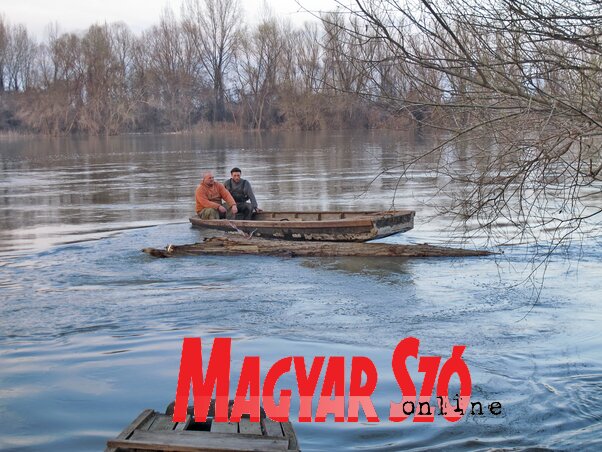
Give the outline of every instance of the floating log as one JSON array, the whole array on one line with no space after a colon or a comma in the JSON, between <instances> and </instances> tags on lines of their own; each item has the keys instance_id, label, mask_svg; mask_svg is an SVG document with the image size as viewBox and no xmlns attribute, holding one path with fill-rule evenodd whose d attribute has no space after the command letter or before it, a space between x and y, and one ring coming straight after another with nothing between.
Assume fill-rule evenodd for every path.
<instances>
[{"instance_id":1,"label":"floating log","mask_svg":"<svg viewBox=\"0 0 602 452\"><path fill-rule=\"evenodd\" d=\"M203 242L184 245L168 245L165 249L145 248L142 251L152 256L162 258L183 255L239 255L243 254L294 257L324 257L347 256L370 257L450 257L487 256L495 253L483 250L472 250L435 246L427 244L406 245L396 244L344 242L299 242L280 240L272 240L234 236L206 238Z\"/></svg>"}]
</instances>

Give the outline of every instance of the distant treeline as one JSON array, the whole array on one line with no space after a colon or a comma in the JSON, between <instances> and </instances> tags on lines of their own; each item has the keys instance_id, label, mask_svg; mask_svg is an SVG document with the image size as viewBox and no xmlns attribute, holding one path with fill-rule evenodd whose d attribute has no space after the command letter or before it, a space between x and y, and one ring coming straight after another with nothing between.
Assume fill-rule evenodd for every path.
<instances>
[{"instance_id":1,"label":"distant treeline","mask_svg":"<svg viewBox=\"0 0 602 452\"><path fill-rule=\"evenodd\" d=\"M158 24L136 36L124 23L93 25L83 34L60 33L56 26L51 26L44 41L38 44L23 25L12 25L8 18L0 16L0 130L15 130L57 135L70 133L111 134L153 131L177 131L208 126L248 129L272 129L277 128L301 130L397 126L411 121L412 113L395 114L372 103L364 94L372 89L365 68L354 65L348 56L351 47L363 48L358 43L345 41L340 30L324 21L297 26L274 17L267 17L252 27L244 23L238 3L234 0L187 0L178 15L166 8Z\"/></svg>"}]
</instances>

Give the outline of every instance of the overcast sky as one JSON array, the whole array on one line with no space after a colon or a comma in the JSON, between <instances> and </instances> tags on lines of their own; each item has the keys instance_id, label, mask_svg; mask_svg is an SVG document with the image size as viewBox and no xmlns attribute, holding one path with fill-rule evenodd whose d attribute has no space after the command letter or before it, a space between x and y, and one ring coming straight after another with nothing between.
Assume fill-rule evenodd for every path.
<instances>
[{"instance_id":1,"label":"overcast sky","mask_svg":"<svg viewBox=\"0 0 602 452\"><path fill-rule=\"evenodd\" d=\"M158 22L162 11L168 4L178 14L183 0L0 0L0 11L11 24L23 23L37 39L42 39L45 35L46 26L50 23L58 22L60 31L66 32L86 30L93 23L115 22L121 21L126 23L136 33ZM277 17L287 17L299 24L312 19L311 15L302 11L298 3L294 0L267 0L267 3ZM264 0L239 0L245 12L246 22L256 21L263 4ZM311 11L334 9L334 0L300 0L301 4Z\"/></svg>"}]
</instances>

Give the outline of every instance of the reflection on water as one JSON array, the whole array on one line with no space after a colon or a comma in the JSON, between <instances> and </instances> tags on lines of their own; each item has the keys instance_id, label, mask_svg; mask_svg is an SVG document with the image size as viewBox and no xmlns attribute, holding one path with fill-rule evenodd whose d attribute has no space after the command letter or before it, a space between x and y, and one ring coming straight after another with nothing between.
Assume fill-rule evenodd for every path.
<instances>
[{"instance_id":1,"label":"reflection on water","mask_svg":"<svg viewBox=\"0 0 602 452\"><path fill-rule=\"evenodd\" d=\"M545 287L535 299L532 286L521 284L536 248L508 247L503 256L459 259L328 258L294 259L249 256L154 259L140 252L142 247L199 241L200 235L185 222L192 209L192 193L203 168L225 176L231 166L240 166L253 184L264 209L387 209L398 179L391 173L365 189L377 172L397 165L401 156L429 145L400 134L321 134L161 136L47 140L24 138L1 141L0 187L0 401L0 449L24 451L51 450L72 451L99 450L144 408L163 409L174 396L182 337L235 337L233 368L238 373L244 355L261 355L263 371L285 355L366 355L376 363L380 378L373 400L382 422L376 424L294 423L304 450L494 449L499 448L601 449L602 312L599 308L602 240L592 238L582 249L571 248L549 262ZM502 402L504 409L501 417L465 418L454 425L438 419L434 424L386 423L389 402L399 400L399 391L389 364L396 342L410 334L421 339L420 354L448 357L454 344L467 344L465 358L471 370L474 400ZM418 210L416 229L386 242L446 243L452 234L446 218L424 223L425 215L433 213L420 204L436 192L439 180L417 170L412 179L403 180L396 204ZM293 397L293 420L298 409L298 398ZM281 384L295 387L290 375Z\"/></svg>"},{"instance_id":2,"label":"reflection on water","mask_svg":"<svg viewBox=\"0 0 602 452\"><path fill-rule=\"evenodd\" d=\"M392 205L392 190L399 181L399 171L373 181L378 172L399 164L401 156L422 150L429 143L417 142L399 134L362 135L338 132L333 134L227 134L148 136L49 139L21 138L1 141L3 174L0 179L0 251L36 249L70 240L69 235L93 233L102 224L133 225L185 220L193 208L193 193L203 170L213 169L220 178L227 179L230 167L239 166L252 182L263 208L307 210L316 209L386 209ZM424 179L417 179L412 186L411 196L397 197L397 207L416 208L422 189L435 181L425 175Z\"/></svg>"}]
</instances>

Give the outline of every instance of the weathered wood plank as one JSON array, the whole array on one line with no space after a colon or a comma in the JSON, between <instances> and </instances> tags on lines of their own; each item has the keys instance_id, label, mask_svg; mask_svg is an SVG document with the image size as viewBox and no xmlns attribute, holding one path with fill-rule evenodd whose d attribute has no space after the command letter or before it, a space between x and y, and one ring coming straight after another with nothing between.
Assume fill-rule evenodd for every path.
<instances>
[{"instance_id":1,"label":"weathered wood plank","mask_svg":"<svg viewBox=\"0 0 602 452\"><path fill-rule=\"evenodd\" d=\"M151 409L146 409L129 425L114 439L120 440L129 438L132 433L138 428L150 419L152 418L155 413L155 411ZM107 447L104 452L113 452L117 449L111 447Z\"/></svg>"},{"instance_id":2,"label":"weathered wood plank","mask_svg":"<svg viewBox=\"0 0 602 452\"><path fill-rule=\"evenodd\" d=\"M160 414L158 412L154 412L153 415L148 418L137 427L136 430L149 430L152 424L154 423L156 415Z\"/></svg>"},{"instance_id":3,"label":"weathered wood plank","mask_svg":"<svg viewBox=\"0 0 602 452\"><path fill-rule=\"evenodd\" d=\"M225 433L238 433L238 423L226 422L217 422L213 421L211 425L210 431L212 432Z\"/></svg>"},{"instance_id":4,"label":"weathered wood plank","mask_svg":"<svg viewBox=\"0 0 602 452\"><path fill-rule=\"evenodd\" d=\"M258 422L251 422L249 418L243 417L239 423L239 433L243 434L247 434L262 435L261 424Z\"/></svg>"},{"instance_id":5,"label":"weathered wood plank","mask_svg":"<svg viewBox=\"0 0 602 452\"><path fill-rule=\"evenodd\" d=\"M272 420L267 417L261 420L263 426L267 436L272 436L279 437L284 436L280 423Z\"/></svg>"},{"instance_id":6,"label":"weathered wood plank","mask_svg":"<svg viewBox=\"0 0 602 452\"><path fill-rule=\"evenodd\" d=\"M298 450L299 446L296 435L290 422L281 422L281 426L285 436L288 440L288 450Z\"/></svg>"},{"instance_id":7,"label":"weathered wood plank","mask_svg":"<svg viewBox=\"0 0 602 452\"><path fill-rule=\"evenodd\" d=\"M171 416L166 415L162 414L157 414L153 423L148 430L153 431L169 431L174 430L175 426Z\"/></svg>"},{"instance_id":8,"label":"weathered wood plank","mask_svg":"<svg viewBox=\"0 0 602 452\"><path fill-rule=\"evenodd\" d=\"M118 439L109 441L110 447L146 450L169 451L179 451L183 452L194 451L285 451L288 447L288 441L284 438L278 438L247 435L184 431L180 432L169 432L135 431L129 439Z\"/></svg>"},{"instance_id":9,"label":"weathered wood plank","mask_svg":"<svg viewBox=\"0 0 602 452\"><path fill-rule=\"evenodd\" d=\"M178 422L174 430L177 431L182 431L186 429L189 425L192 419L192 416L187 414L185 422Z\"/></svg>"},{"instance_id":10,"label":"weathered wood plank","mask_svg":"<svg viewBox=\"0 0 602 452\"><path fill-rule=\"evenodd\" d=\"M257 238L248 238L236 236L229 237L216 237L208 238L204 242L186 245L170 245L164 250L146 248L141 250L155 257L172 257L178 255L230 255L251 254L255 255L325 257L347 256L370 257L443 257L486 256L496 253L484 250L470 250L458 248L452 248L422 244L410 245L375 243L335 242L298 242L282 240L269 240Z\"/></svg>"}]
</instances>

